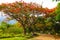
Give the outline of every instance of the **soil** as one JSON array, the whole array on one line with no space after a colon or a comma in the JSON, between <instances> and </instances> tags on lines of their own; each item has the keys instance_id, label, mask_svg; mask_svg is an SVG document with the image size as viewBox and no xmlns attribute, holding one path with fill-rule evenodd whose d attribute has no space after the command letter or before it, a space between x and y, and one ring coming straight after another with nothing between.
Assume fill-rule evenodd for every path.
<instances>
[{"instance_id":1,"label":"soil","mask_svg":"<svg viewBox=\"0 0 60 40\"><path fill-rule=\"evenodd\" d=\"M30 40L60 40L60 37L58 36L52 35L44 34L40 34L42 35L29 39Z\"/></svg>"}]
</instances>

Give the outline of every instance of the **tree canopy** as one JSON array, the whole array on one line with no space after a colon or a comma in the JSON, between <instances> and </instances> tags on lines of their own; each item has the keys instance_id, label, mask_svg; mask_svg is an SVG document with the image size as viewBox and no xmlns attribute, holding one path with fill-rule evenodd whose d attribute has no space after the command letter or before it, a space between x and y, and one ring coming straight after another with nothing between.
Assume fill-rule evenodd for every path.
<instances>
[{"instance_id":1,"label":"tree canopy","mask_svg":"<svg viewBox=\"0 0 60 40\"><path fill-rule=\"evenodd\" d=\"M33 27L34 28L36 24L39 24L40 23L42 28L43 27L42 25L45 25L43 24L44 23L44 21L46 18L45 17L49 17L50 16L50 13L54 12L55 11L55 8L52 9L44 8L40 5L31 2L31 3L26 3L23 1L23 2L14 2L14 3L8 3L6 4L6 3L3 3L0 5L0 11L2 11L13 18L16 19L19 22L20 22L24 29L24 33L26 33L26 28L28 28L31 31L31 30L34 31ZM43 17L40 17L38 15L41 15L42 14ZM37 16L37 17L36 16ZM38 19L39 19L39 20ZM37 21L38 20L38 21Z\"/></svg>"}]
</instances>

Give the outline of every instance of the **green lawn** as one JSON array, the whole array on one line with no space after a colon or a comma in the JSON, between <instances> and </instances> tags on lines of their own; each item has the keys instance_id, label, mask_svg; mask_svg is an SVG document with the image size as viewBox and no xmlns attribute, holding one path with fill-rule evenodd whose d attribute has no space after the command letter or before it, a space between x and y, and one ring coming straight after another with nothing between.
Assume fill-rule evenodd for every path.
<instances>
[{"instance_id":1,"label":"green lawn","mask_svg":"<svg viewBox=\"0 0 60 40\"><path fill-rule=\"evenodd\" d=\"M12 38L4 38L0 39L1 40L27 40L27 38L25 37L14 37Z\"/></svg>"},{"instance_id":2,"label":"green lawn","mask_svg":"<svg viewBox=\"0 0 60 40\"><path fill-rule=\"evenodd\" d=\"M26 35L20 34L0 34L0 40L26 40L30 38L30 35Z\"/></svg>"}]
</instances>

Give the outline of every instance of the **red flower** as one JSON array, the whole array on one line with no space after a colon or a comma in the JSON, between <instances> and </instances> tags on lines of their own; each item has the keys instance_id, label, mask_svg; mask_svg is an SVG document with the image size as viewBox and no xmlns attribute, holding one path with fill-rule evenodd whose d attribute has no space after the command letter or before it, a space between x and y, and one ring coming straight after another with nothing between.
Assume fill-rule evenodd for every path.
<instances>
[{"instance_id":1,"label":"red flower","mask_svg":"<svg viewBox=\"0 0 60 40\"><path fill-rule=\"evenodd\" d=\"M16 13L20 12L21 9L20 8L16 8L15 11Z\"/></svg>"},{"instance_id":2,"label":"red flower","mask_svg":"<svg viewBox=\"0 0 60 40\"><path fill-rule=\"evenodd\" d=\"M33 5L31 5L30 8L30 10L34 10L36 7Z\"/></svg>"}]
</instances>

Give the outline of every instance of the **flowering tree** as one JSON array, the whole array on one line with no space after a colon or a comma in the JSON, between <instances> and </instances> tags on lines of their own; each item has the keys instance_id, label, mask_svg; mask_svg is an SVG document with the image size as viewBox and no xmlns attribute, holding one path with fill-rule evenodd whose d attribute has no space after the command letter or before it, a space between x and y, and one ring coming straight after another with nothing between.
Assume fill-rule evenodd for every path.
<instances>
[{"instance_id":1,"label":"flowering tree","mask_svg":"<svg viewBox=\"0 0 60 40\"><path fill-rule=\"evenodd\" d=\"M39 5L34 3L16 2L15 3L8 3L8 4L3 3L0 5L0 11L3 11L5 14L7 14L18 21L17 21L20 22L24 30L24 34L26 34L26 28L28 28L28 30L30 30L31 33L33 31L34 34L34 29L33 29L35 27L35 24L37 24L38 21L37 21L39 17L39 15L41 15L42 14L43 17L42 17L42 19L39 20L44 20L45 18L43 18L47 16L48 17L49 15L48 14L54 11L54 10L51 9L50 11L48 8L42 8L42 6ZM47 15L48 15L48 16ZM43 22L43 21L42 21ZM42 26L41 27L42 27Z\"/></svg>"}]
</instances>

